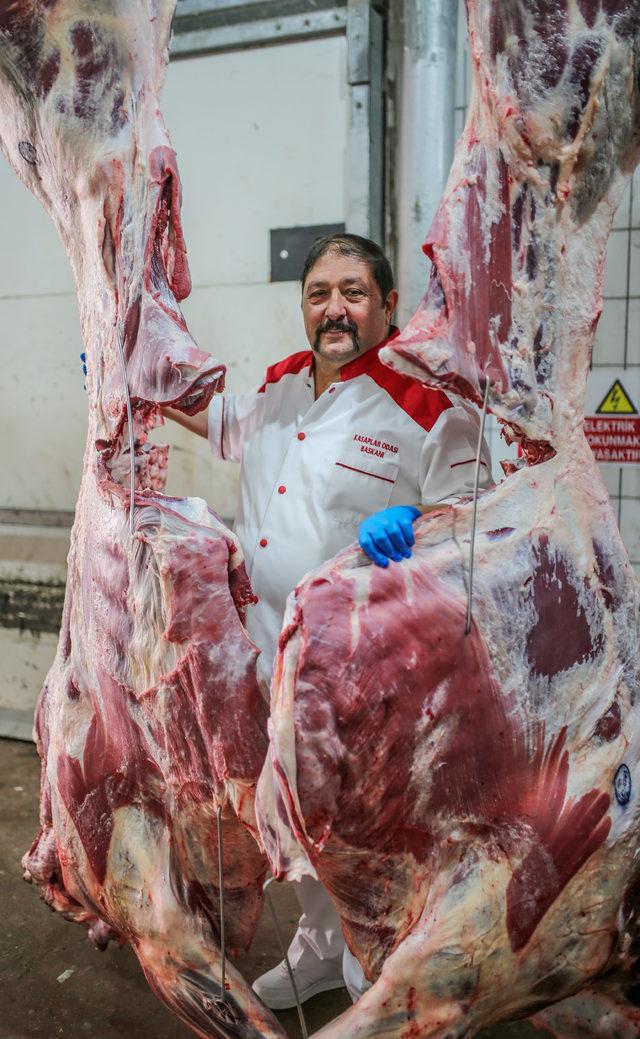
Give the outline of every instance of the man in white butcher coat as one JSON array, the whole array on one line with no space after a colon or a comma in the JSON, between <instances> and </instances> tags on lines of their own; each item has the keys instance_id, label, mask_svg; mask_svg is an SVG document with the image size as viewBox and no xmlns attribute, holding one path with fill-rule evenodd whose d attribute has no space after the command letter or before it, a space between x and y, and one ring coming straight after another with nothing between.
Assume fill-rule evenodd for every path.
<instances>
[{"instance_id":1,"label":"man in white butcher coat","mask_svg":"<svg viewBox=\"0 0 640 1039\"><path fill-rule=\"evenodd\" d=\"M252 586L260 601L247 612L247 629L261 651L259 666L262 678L269 683L287 597L304 575L356 540L378 566L398 565L411 554L413 520L440 501L473 489L479 418L474 410L385 367L378 358L380 348L398 333L390 323L398 299L389 262L376 244L355 235L337 234L314 243L302 275L302 310L309 347L269 367L260 385L247 394L214 396L208 411L192 417L165 408L167 416L208 439L214 456L242 463L235 529L245 554ZM355 1000L367 986L358 963L345 947L337 913L320 883L307 878L295 886L303 914L288 953L302 1000L346 983ZM283 962L254 982L254 988L269 1007L280 1010L296 1005L286 968ZM490 481L490 462L485 448L482 461L483 485Z\"/></svg>"}]
</instances>

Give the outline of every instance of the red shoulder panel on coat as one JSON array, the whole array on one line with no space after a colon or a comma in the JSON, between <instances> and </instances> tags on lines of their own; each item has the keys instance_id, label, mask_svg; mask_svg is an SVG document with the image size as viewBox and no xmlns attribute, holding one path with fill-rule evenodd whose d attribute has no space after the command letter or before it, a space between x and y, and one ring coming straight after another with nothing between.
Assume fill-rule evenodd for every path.
<instances>
[{"instance_id":1,"label":"red shoulder panel on coat","mask_svg":"<svg viewBox=\"0 0 640 1039\"><path fill-rule=\"evenodd\" d=\"M342 368L341 377L343 381L362 375L367 375L374 380L379 387L387 392L398 406L426 431L430 431L442 412L453 406L445 392L425 386L409 376L395 372L380 361L379 351L398 335L398 330L394 329L389 337L377 346L369 350Z\"/></svg>"},{"instance_id":2,"label":"red shoulder panel on coat","mask_svg":"<svg viewBox=\"0 0 640 1039\"><path fill-rule=\"evenodd\" d=\"M273 365L268 368L265 376L265 380L258 392L264 392L267 385L274 384L278 382L284 376L288 374L297 374L302 371L305 367L310 369L313 359L313 353L309 350L298 352L279 362Z\"/></svg>"}]
</instances>

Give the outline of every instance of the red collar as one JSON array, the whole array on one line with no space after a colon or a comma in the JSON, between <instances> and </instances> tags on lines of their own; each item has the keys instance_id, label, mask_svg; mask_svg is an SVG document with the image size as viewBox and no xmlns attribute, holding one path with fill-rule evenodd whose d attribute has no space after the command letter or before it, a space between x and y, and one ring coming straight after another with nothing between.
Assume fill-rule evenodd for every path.
<instances>
[{"instance_id":1,"label":"red collar","mask_svg":"<svg viewBox=\"0 0 640 1039\"><path fill-rule=\"evenodd\" d=\"M368 350L343 366L340 370L340 381L346 381L361 375L369 373L381 364L378 358L380 350L399 335L399 329L395 326L391 326L389 334L382 342Z\"/></svg>"}]
</instances>

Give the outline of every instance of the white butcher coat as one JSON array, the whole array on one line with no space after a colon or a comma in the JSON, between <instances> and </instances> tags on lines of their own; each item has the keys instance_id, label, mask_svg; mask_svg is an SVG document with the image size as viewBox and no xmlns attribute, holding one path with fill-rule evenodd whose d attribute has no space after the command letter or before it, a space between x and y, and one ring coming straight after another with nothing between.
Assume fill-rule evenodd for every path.
<instances>
[{"instance_id":1,"label":"white butcher coat","mask_svg":"<svg viewBox=\"0 0 640 1039\"><path fill-rule=\"evenodd\" d=\"M247 394L214 396L208 413L208 438L214 456L242 463L235 525L258 604L247 609L247 629L261 652L259 667L263 678L269 683L287 598L305 573L332 558L336 553L356 540L361 519L395 504L432 504L473 489L479 422L477 411L384 366L378 356L383 343L341 368L340 379L315 400L312 351L298 352L268 369L261 385ZM368 987L361 968L345 946L336 909L322 885L308 877L294 887L303 914L288 954L291 964L304 970L309 955L329 964L342 964L344 979L354 1000ZM485 444L482 457L482 485L490 483L490 461Z\"/></svg>"},{"instance_id":2,"label":"white butcher coat","mask_svg":"<svg viewBox=\"0 0 640 1039\"><path fill-rule=\"evenodd\" d=\"M378 356L384 342L341 368L341 379L314 401L313 355L310 350L299 352L269 368L261 385L247 394L214 396L208 413L208 438L214 456L242 463L235 525L258 604L247 610L247 628L261 652L260 674L269 682L287 597L306 572L329 560L340 550L357 540L358 527L363 518L397 504L432 504L473 489L479 418L475 410L384 366ZM486 447L483 453L482 484L490 481L490 463Z\"/></svg>"}]
</instances>

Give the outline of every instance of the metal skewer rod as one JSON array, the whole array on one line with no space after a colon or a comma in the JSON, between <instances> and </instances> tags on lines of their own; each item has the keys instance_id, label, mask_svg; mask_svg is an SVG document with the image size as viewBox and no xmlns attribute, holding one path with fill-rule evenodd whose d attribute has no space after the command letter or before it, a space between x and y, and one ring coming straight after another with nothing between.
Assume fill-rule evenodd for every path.
<instances>
[{"instance_id":1,"label":"metal skewer rod","mask_svg":"<svg viewBox=\"0 0 640 1039\"><path fill-rule=\"evenodd\" d=\"M130 458L130 499L129 520L130 532L133 537L135 531L134 520L135 476L135 451L133 421L131 402L129 389L120 322L118 321L116 325L116 336L121 365L123 382L125 393L128 423Z\"/></svg>"},{"instance_id":2,"label":"metal skewer rod","mask_svg":"<svg viewBox=\"0 0 640 1039\"><path fill-rule=\"evenodd\" d=\"M278 940L288 973L294 994L303 1039L308 1039L309 1035L300 999L298 990L285 946L280 926L270 893L269 888L274 881L274 877L269 877L265 883L263 888L277 935Z\"/></svg>"},{"instance_id":3,"label":"metal skewer rod","mask_svg":"<svg viewBox=\"0 0 640 1039\"><path fill-rule=\"evenodd\" d=\"M218 860L220 903L220 933L221 955L221 983L222 999L226 1000L226 947L225 924L224 876L223 853L222 818L222 805L219 805L217 811Z\"/></svg>"},{"instance_id":4,"label":"metal skewer rod","mask_svg":"<svg viewBox=\"0 0 640 1039\"><path fill-rule=\"evenodd\" d=\"M475 541L477 518L477 508L479 492L479 481L482 446L484 434L490 383L487 375L485 381L484 395L480 427L477 446L474 482L474 490L470 553L467 609L465 635L471 632L474 567Z\"/></svg>"}]
</instances>

